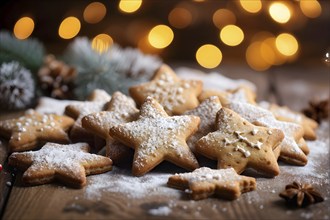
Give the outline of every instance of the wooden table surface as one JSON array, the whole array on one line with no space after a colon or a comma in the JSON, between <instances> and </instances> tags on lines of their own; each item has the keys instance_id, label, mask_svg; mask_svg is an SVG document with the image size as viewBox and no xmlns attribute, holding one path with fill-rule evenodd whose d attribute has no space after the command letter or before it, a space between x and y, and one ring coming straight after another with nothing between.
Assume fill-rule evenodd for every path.
<instances>
[{"instance_id":1,"label":"wooden table surface","mask_svg":"<svg viewBox=\"0 0 330 220\"><path fill-rule=\"evenodd\" d=\"M27 187L21 183L21 173L6 166L7 154L6 141L1 138L0 149L0 163L5 167L0 174L0 218L5 219L134 219L138 218L147 219L206 219L330 219L329 144L329 121L323 121L317 131L318 137L317 141L307 141L311 151L308 164L304 167L292 166L280 163L281 174L275 178L269 179L256 176L257 180L257 187L255 191L243 194L240 198L234 201L228 201L216 198L210 198L199 201L192 201L182 192L166 186L167 179L172 174L185 171L168 163L163 163L151 172L142 177L133 177L130 172L130 166L118 167L107 173L88 177L87 186L82 189L73 189L56 184ZM316 68L305 68L293 67L273 69L269 72L271 80L264 74L253 72L244 67L234 66L223 66L219 70L222 74L234 78L245 78L257 84L258 90L258 100L276 100L296 110L300 110L308 105L308 101L314 97L329 97L329 69L323 66ZM295 181L310 183L325 197L325 201L305 208L289 208L278 195L286 185ZM17 114L0 114L0 119L11 118ZM271 82L275 86L276 90L269 90ZM245 175L255 175L250 171L246 171Z\"/></svg>"}]
</instances>

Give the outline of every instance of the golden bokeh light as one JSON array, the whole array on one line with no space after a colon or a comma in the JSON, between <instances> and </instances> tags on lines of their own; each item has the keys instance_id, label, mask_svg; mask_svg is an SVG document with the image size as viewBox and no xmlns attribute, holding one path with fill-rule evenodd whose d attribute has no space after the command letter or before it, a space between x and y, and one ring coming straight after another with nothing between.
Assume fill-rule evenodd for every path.
<instances>
[{"instance_id":1,"label":"golden bokeh light","mask_svg":"<svg viewBox=\"0 0 330 220\"><path fill-rule=\"evenodd\" d=\"M210 69L217 67L221 63L222 59L222 53L220 49L215 46L211 44L205 44L198 49L196 53L196 59L197 61L202 67Z\"/></svg>"},{"instance_id":2,"label":"golden bokeh light","mask_svg":"<svg viewBox=\"0 0 330 220\"><path fill-rule=\"evenodd\" d=\"M271 4L269 8L269 13L273 20L279 23L286 23L290 20L291 16L291 13L289 8L288 7L288 6L281 2L275 2Z\"/></svg>"},{"instance_id":3,"label":"golden bokeh light","mask_svg":"<svg viewBox=\"0 0 330 220\"><path fill-rule=\"evenodd\" d=\"M61 23L59 27L58 33L61 38L66 39L70 39L74 37L79 33L81 26L80 22L76 17L72 17L72 16L64 19Z\"/></svg>"},{"instance_id":4,"label":"golden bokeh light","mask_svg":"<svg viewBox=\"0 0 330 220\"><path fill-rule=\"evenodd\" d=\"M92 41L92 48L96 51L100 53L102 53L106 51L113 43L113 39L107 34L100 34L96 36L95 36Z\"/></svg>"},{"instance_id":5,"label":"golden bokeh light","mask_svg":"<svg viewBox=\"0 0 330 220\"><path fill-rule=\"evenodd\" d=\"M151 45L156 48L161 49L166 47L171 44L172 40L173 42L174 34L171 28L165 25L157 25L151 29L148 35L148 40Z\"/></svg>"},{"instance_id":6,"label":"golden bokeh light","mask_svg":"<svg viewBox=\"0 0 330 220\"><path fill-rule=\"evenodd\" d=\"M242 8L246 11L250 13L257 13L261 10L262 6L262 2L259 0L239 0L239 2Z\"/></svg>"},{"instance_id":7,"label":"golden bokeh light","mask_svg":"<svg viewBox=\"0 0 330 220\"><path fill-rule=\"evenodd\" d=\"M236 22L236 18L235 14L231 11L227 9L218 9L213 15L213 22L216 27L220 29L227 25L231 24L235 24Z\"/></svg>"},{"instance_id":8,"label":"golden bokeh light","mask_svg":"<svg viewBox=\"0 0 330 220\"><path fill-rule=\"evenodd\" d=\"M282 33L276 37L276 42L275 40L276 46L276 47L280 53L286 56L292 56L297 53L299 46L298 42L294 36L288 33Z\"/></svg>"},{"instance_id":9,"label":"golden bokeh light","mask_svg":"<svg viewBox=\"0 0 330 220\"><path fill-rule=\"evenodd\" d=\"M170 13L168 17L169 23L174 27L180 29L184 28L190 25L192 21L192 15L190 11L186 9L181 7L176 7L178 8L174 8Z\"/></svg>"},{"instance_id":10,"label":"golden bokeh light","mask_svg":"<svg viewBox=\"0 0 330 220\"><path fill-rule=\"evenodd\" d=\"M104 4L103 4L99 2L92 2L84 9L83 16L84 20L89 23L94 24L99 22L105 17L107 10Z\"/></svg>"},{"instance_id":11,"label":"golden bokeh light","mask_svg":"<svg viewBox=\"0 0 330 220\"><path fill-rule=\"evenodd\" d=\"M16 22L13 30L15 37L19 39L25 39L29 37L32 33L34 29L34 22L32 18L28 17L22 17Z\"/></svg>"},{"instance_id":12,"label":"golden bokeh light","mask_svg":"<svg viewBox=\"0 0 330 220\"><path fill-rule=\"evenodd\" d=\"M270 64L273 65L281 65L286 62L287 58L287 57L282 54L277 50L276 45L276 38L274 37L268 37L262 41L261 54L264 60ZM269 46L267 47L270 48L271 48L272 52L267 53L265 45Z\"/></svg>"},{"instance_id":13,"label":"golden bokeh light","mask_svg":"<svg viewBox=\"0 0 330 220\"><path fill-rule=\"evenodd\" d=\"M127 13L131 13L135 12L140 8L142 4L142 0L120 0L119 5L119 9L123 12Z\"/></svg>"},{"instance_id":14,"label":"golden bokeh light","mask_svg":"<svg viewBox=\"0 0 330 220\"><path fill-rule=\"evenodd\" d=\"M147 34L146 36L139 39L137 47L144 53L147 54L159 54L161 50L158 49L150 45Z\"/></svg>"},{"instance_id":15,"label":"golden bokeh light","mask_svg":"<svg viewBox=\"0 0 330 220\"><path fill-rule=\"evenodd\" d=\"M253 69L259 71L264 71L270 68L271 64L264 59L262 53L262 43L258 41L250 44L246 51L246 60L249 66Z\"/></svg>"},{"instance_id":16,"label":"golden bokeh light","mask_svg":"<svg viewBox=\"0 0 330 220\"><path fill-rule=\"evenodd\" d=\"M266 42L268 41L263 41L262 43L261 41L260 50L260 54L264 61L271 65L274 65L275 63L276 56L273 49L271 45Z\"/></svg>"},{"instance_id":17,"label":"golden bokeh light","mask_svg":"<svg viewBox=\"0 0 330 220\"><path fill-rule=\"evenodd\" d=\"M319 16L320 16L321 12L322 12L322 8L320 4L317 0L300 0L299 3L300 8L303 14L307 17L311 18L315 18Z\"/></svg>"},{"instance_id":18,"label":"golden bokeh light","mask_svg":"<svg viewBox=\"0 0 330 220\"><path fill-rule=\"evenodd\" d=\"M243 40L244 38L244 34L242 30L238 26L234 25L226 25L220 32L220 38L223 43L229 46L236 46L240 44Z\"/></svg>"}]
</instances>

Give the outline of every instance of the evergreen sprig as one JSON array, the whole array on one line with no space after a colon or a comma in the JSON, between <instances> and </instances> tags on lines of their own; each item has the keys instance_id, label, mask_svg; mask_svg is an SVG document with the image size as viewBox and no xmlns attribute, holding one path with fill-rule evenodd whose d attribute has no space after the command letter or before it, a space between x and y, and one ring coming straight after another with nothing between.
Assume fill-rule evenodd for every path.
<instances>
[{"instance_id":1,"label":"evergreen sprig","mask_svg":"<svg viewBox=\"0 0 330 220\"><path fill-rule=\"evenodd\" d=\"M70 44L64 55L65 62L75 67L78 73L75 82L75 88L74 92L76 97L79 99L84 99L96 88L105 90L110 94L116 91L120 91L127 94L128 92L128 87L139 82L148 80L155 70L161 63L158 58L153 58L147 59L146 56L139 52L126 51L122 49L117 45L113 45L101 53L95 51L92 47L91 41L87 38L76 38L75 41ZM141 59L146 61L142 66L140 62L135 62ZM147 78L142 76L147 74L147 72L151 72ZM149 67L155 67L152 71L148 70ZM156 67L155 63L159 65Z\"/></svg>"},{"instance_id":2,"label":"evergreen sprig","mask_svg":"<svg viewBox=\"0 0 330 220\"><path fill-rule=\"evenodd\" d=\"M7 31L0 31L0 64L6 62L14 61L18 61L22 65L29 69L34 73L39 69L43 62L45 51L43 44L37 40L32 38L23 40L19 40Z\"/></svg>"}]
</instances>

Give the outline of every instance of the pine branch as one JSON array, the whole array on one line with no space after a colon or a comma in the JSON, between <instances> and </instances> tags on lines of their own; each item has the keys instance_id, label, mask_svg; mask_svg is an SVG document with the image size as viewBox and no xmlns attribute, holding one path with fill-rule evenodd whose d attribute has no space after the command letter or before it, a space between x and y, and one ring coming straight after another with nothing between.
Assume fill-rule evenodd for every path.
<instances>
[{"instance_id":1,"label":"pine branch","mask_svg":"<svg viewBox=\"0 0 330 220\"><path fill-rule=\"evenodd\" d=\"M74 42L70 44L64 56L65 62L75 67L78 73L75 82L75 90L74 92L77 98L83 99L96 88L102 89L111 94L116 91L120 91L127 94L128 92L128 87L140 82L148 80L161 63L158 58L151 56L146 56L137 50L135 49L129 49L125 50L120 48L118 45L114 45L102 53L97 52L92 49L90 40L86 38L77 38Z\"/></svg>"},{"instance_id":2,"label":"pine branch","mask_svg":"<svg viewBox=\"0 0 330 220\"><path fill-rule=\"evenodd\" d=\"M19 40L17 39L7 31L0 31L0 63L8 62L13 61L17 61L24 66L29 69L35 74L42 64L45 52L44 47L38 40L34 39Z\"/></svg>"}]
</instances>

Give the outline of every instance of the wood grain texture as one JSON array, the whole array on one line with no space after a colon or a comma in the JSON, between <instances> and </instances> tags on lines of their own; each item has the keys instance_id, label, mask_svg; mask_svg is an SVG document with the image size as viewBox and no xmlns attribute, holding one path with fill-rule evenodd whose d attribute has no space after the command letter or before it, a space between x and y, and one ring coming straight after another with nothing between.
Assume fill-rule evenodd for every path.
<instances>
[{"instance_id":1,"label":"wood grain texture","mask_svg":"<svg viewBox=\"0 0 330 220\"><path fill-rule=\"evenodd\" d=\"M0 138L0 163L3 167L2 171L0 173L0 217L3 215L4 211L5 204L8 198L11 188L14 183L15 178L12 174L7 165L8 151L7 144L7 140ZM1 114L0 112L0 120L4 120L16 117L22 114L21 110L20 112L15 112L7 114Z\"/></svg>"}]
</instances>

